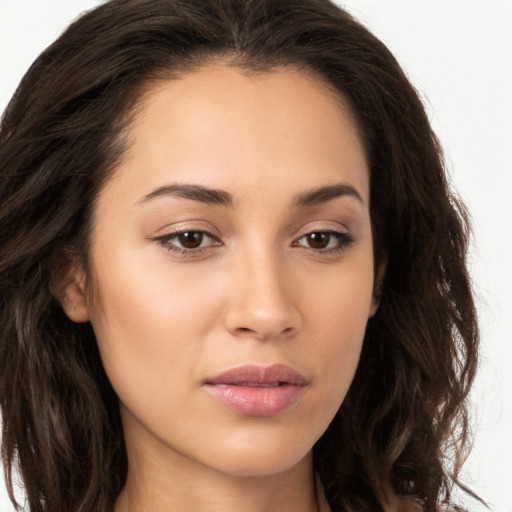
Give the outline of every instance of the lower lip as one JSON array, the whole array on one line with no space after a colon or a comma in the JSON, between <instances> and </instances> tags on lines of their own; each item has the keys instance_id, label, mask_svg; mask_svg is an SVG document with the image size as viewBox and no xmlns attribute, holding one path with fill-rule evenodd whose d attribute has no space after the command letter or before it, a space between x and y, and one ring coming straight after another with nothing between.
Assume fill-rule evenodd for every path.
<instances>
[{"instance_id":1,"label":"lower lip","mask_svg":"<svg viewBox=\"0 0 512 512\"><path fill-rule=\"evenodd\" d=\"M274 416L292 407L299 399L304 389L303 385L287 384L274 387L256 387L242 386L230 384L209 384L205 387L215 398L229 408L239 413L250 416Z\"/></svg>"}]
</instances>

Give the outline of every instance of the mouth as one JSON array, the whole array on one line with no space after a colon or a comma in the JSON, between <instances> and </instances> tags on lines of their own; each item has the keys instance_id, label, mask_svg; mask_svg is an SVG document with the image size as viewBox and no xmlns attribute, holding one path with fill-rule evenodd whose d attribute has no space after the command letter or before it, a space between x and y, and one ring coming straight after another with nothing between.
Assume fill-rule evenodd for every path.
<instances>
[{"instance_id":1,"label":"mouth","mask_svg":"<svg viewBox=\"0 0 512 512\"><path fill-rule=\"evenodd\" d=\"M281 364L277 364L269 366L247 365L231 369L205 381L205 389L223 405L236 412L248 416L273 416L288 410L298 402L308 383L305 377L291 367Z\"/></svg>"},{"instance_id":2,"label":"mouth","mask_svg":"<svg viewBox=\"0 0 512 512\"><path fill-rule=\"evenodd\" d=\"M242 386L247 387L260 387L267 388L276 387L288 384L287 382L260 382L262 383L254 382L243 382L241 383L232 383L232 385Z\"/></svg>"}]
</instances>

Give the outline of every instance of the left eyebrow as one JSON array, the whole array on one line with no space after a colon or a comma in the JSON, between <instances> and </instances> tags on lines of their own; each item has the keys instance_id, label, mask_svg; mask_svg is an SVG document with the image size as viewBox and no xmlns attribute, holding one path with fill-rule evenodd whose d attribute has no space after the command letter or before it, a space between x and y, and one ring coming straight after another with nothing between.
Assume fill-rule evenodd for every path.
<instances>
[{"instance_id":1,"label":"left eyebrow","mask_svg":"<svg viewBox=\"0 0 512 512\"><path fill-rule=\"evenodd\" d=\"M309 190L300 194L294 199L293 206L297 208L303 208L325 203L339 197L345 196L349 196L354 198L364 205L364 201L359 193L352 185L345 183L339 183Z\"/></svg>"}]
</instances>

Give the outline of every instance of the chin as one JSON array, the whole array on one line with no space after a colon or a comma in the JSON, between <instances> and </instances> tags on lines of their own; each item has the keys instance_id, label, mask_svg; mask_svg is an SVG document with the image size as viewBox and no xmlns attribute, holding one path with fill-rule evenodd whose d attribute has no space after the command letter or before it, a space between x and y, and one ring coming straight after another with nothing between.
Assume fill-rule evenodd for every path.
<instances>
[{"instance_id":1,"label":"chin","mask_svg":"<svg viewBox=\"0 0 512 512\"><path fill-rule=\"evenodd\" d=\"M271 435L262 435L252 442L232 442L217 454L211 454L217 469L226 474L243 477L255 477L268 476L286 472L298 465L307 461L312 455L313 441L307 443L300 439L296 442L282 434L273 439Z\"/></svg>"},{"instance_id":2,"label":"chin","mask_svg":"<svg viewBox=\"0 0 512 512\"><path fill-rule=\"evenodd\" d=\"M265 458L259 458L255 460L249 453L243 457L236 457L217 469L226 474L235 477L242 477L246 478L255 477L263 477L276 475L288 472L308 458L308 454L304 457L297 459L297 457L274 457L273 459Z\"/></svg>"}]
</instances>

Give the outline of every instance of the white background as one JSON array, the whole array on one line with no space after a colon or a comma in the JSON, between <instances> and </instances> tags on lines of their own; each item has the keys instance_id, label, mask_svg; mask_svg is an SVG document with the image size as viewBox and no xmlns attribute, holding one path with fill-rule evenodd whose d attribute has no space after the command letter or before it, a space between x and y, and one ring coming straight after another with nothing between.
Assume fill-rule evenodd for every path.
<instances>
[{"instance_id":1,"label":"white background","mask_svg":"<svg viewBox=\"0 0 512 512\"><path fill-rule=\"evenodd\" d=\"M337 0L385 42L395 54L426 102L433 126L445 147L449 169L455 187L470 209L475 234L470 261L480 315L482 335L482 360L473 395L474 449L466 465L463 480L486 500L495 512L512 512L512 444L509 439L512 429L512 343L507 319L512 309L512 273L510 263L512 248L512 0ZM81 12L99 3L93 0L0 0L0 111L4 109L18 82L38 54L55 39L68 23ZM0 512L11 512L13 508L0 484ZM483 506L463 498L470 511L483 511Z\"/></svg>"}]
</instances>

